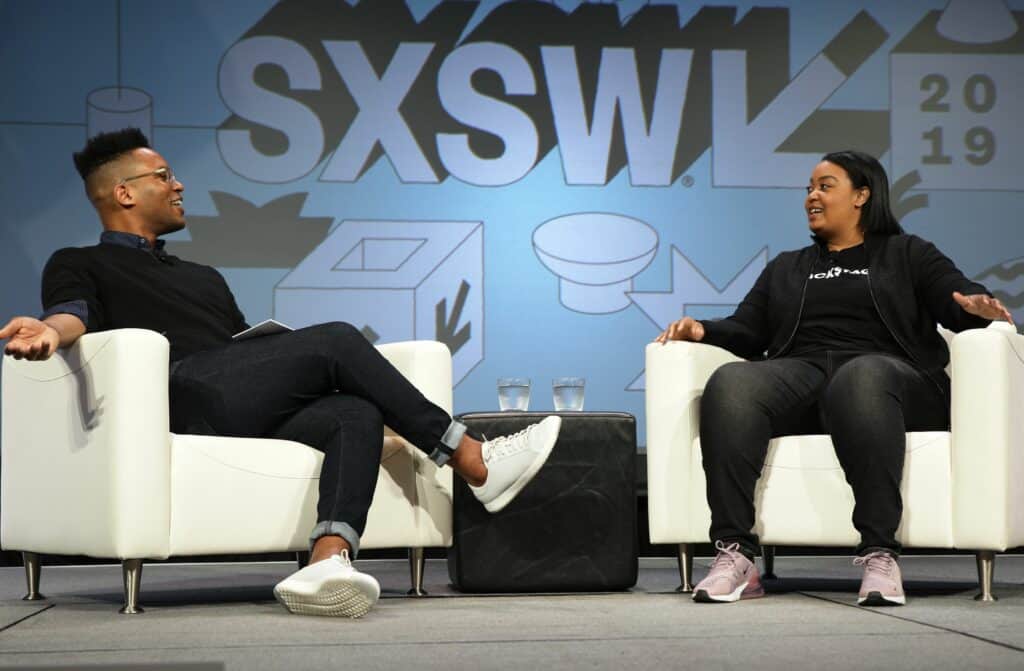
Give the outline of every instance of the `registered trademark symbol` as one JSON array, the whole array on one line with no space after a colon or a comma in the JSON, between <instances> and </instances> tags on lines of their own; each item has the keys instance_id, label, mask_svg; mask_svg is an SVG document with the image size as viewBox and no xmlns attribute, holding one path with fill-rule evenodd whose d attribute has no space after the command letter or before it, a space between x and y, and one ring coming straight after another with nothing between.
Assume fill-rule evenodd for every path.
<instances>
[{"instance_id":1,"label":"registered trademark symbol","mask_svg":"<svg viewBox=\"0 0 1024 671\"><path fill-rule=\"evenodd\" d=\"M685 188L689 188L693 186L695 181L693 177L687 174L682 177L681 181L681 185Z\"/></svg>"}]
</instances>

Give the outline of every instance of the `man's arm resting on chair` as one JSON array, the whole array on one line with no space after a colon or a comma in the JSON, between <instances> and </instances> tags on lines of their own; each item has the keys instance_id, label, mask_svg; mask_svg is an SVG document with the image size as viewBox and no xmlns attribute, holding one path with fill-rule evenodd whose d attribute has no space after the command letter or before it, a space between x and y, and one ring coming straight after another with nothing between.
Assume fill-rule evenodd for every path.
<instances>
[{"instance_id":1,"label":"man's arm resting on chair","mask_svg":"<svg viewBox=\"0 0 1024 671\"><path fill-rule=\"evenodd\" d=\"M86 326L77 316L64 313L57 313L40 320L30 317L15 317L0 330L0 340L10 339L3 352L17 359L42 360L49 358L58 347L68 347L86 332Z\"/></svg>"}]
</instances>

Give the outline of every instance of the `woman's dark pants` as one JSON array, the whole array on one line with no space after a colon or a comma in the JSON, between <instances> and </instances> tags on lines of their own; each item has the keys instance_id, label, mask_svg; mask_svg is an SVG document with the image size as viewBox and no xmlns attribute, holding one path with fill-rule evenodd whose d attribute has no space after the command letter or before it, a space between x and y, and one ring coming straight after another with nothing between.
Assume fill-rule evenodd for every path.
<instances>
[{"instance_id":1,"label":"woman's dark pants","mask_svg":"<svg viewBox=\"0 0 1024 671\"><path fill-rule=\"evenodd\" d=\"M710 535L711 541L738 542L744 554L757 555L759 541L754 532L754 487L761 474L770 438L784 435L829 433L855 499L853 523L861 535L858 555L882 548L899 554L896 531L902 516L901 482L908 431L948 430L949 420L948 383L944 392L937 384L905 360L890 355L824 352L800 357L725 364L712 375L703 394L700 411L700 435L708 498L712 516Z\"/></svg>"}]
</instances>

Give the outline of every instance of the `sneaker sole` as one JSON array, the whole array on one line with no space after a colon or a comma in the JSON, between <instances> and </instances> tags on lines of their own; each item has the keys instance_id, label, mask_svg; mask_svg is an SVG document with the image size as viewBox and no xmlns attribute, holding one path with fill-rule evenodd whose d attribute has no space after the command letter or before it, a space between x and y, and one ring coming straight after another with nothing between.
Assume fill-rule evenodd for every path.
<instances>
[{"instance_id":1,"label":"sneaker sole","mask_svg":"<svg viewBox=\"0 0 1024 671\"><path fill-rule=\"evenodd\" d=\"M348 578L339 578L325 581L313 594L293 591L286 588L276 588L274 592L275 598L290 612L295 614L357 618L361 617L369 611L379 598L379 589L370 583L355 581Z\"/></svg>"},{"instance_id":2,"label":"sneaker sole","mask_svg":"<svg viewBox=\"0 0 1024 671\"><path fill-rule=\"evenodd\" d=\"M895 596L886 596L877 591L872 591L865 597L858 597L858 605L873 607L900 606L905 605L906 601L905 595Z\"/></svg>"},{"instance_id":3,"label":"sneaker sole","mask_svg":"<svg viewBox=\"0 0 1024 671\"><path fill-rule=\"evenodd\" d=\"M503 492L492 500L484 504L485 509L492 514L498 512L508 505L535 476L546 462L557 440L561 425L561 418L559 418L558 426L550 440L546 444L528 468L520 475L518 479Z\"/></svg>"},{"instance_id":4,"label":"sneaker sole","mask_svg":"<svg viewBox=\"0 0 1024 671\"><path fill-rule=\"evenodd\" d=\"M692 598L695 602L704 603L729 603L743 600L763 597L765 593L763 589L749 592L745 592L749 583L744 583L731 593L724 595L712 595L706 590L696 590Z\"/></svg>"}]
</instances>

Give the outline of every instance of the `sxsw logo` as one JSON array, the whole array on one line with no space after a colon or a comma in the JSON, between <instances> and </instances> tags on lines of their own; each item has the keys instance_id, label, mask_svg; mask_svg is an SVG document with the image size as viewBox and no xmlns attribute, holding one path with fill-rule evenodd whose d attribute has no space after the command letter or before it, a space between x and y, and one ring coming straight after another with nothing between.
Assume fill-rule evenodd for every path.
<instances>
[{"instance_id":1,"label":"sxsw logo","mask_svg":"<svg viewBox=\"0 0 1024 671\"><path fill-rule=\"evenodd\" d=\"M817 109L884 41L888 33L863 11L790 82L788 8L751 8L738 22L736 7L704 7L683 26L674 6L645 6L623 24L614 6L586 4L569 13L546 1L501 4L467 33L478 2L441 3L419 22L399 0L366 0L353 7L338 1L283 0L224 54L219 71L220 92L232 115L218 128L217 137L222 157L234 171L253 182L280 183L302 179L323 163L318 179L330 182L354 182L385 156L402 183L438 183L450 176L476 186L502 186L521 180L557 145L567 185L604 185L627 167L630 183L641 187L673 184L713 142L716 186L799 186L805 182L807 166L833 145L819 130L838 120L862 135L845 140L877 154L888 148L888 121L871 112Z\"/></svg>"}]
</instances>

